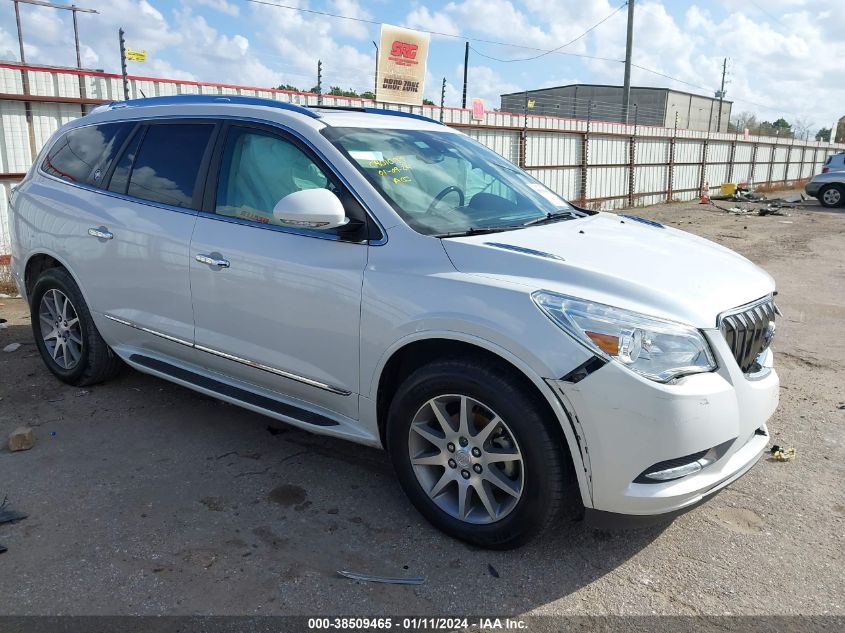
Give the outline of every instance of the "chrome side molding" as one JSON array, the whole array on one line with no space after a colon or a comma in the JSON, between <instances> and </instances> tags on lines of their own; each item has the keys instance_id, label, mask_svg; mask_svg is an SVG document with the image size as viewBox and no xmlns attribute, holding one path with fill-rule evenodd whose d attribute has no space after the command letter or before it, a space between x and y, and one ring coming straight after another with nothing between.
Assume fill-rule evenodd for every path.
<instances>
[{"instance_id":1,"label":"chrome side molding","mask_svg":"<svg viewBox=\"0 0 845 633\"><path fill-rule=\"evenodd\" d=\"M110 320L181 345L249 366L272 374L333 393L344 396L352 395L351 391L331 385L284 370L203 346L144 327L130 321L103 313L104 317Z\"/></svg>"}]
</instances>

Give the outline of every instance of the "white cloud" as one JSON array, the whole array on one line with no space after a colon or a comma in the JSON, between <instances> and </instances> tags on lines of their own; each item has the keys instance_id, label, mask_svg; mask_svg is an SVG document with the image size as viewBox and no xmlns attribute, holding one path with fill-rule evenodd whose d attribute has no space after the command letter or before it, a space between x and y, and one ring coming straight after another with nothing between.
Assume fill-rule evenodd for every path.
<instances>
[{"instance_id":1,"label":"white cloud","mask_svg":"<svg viewBox=\"0 0 845 633\"><path fill-rule=\"evenodd\" d=\"M240 11L239 6L225 0L190 0L191 3L198 6L204 6L225 14L235 17L239 15Z\"/></svg>"},{"instance_id":2,"label":"white cloud","mask_svg":"<svg viewBox=\"0 0 845 633\"><path fill-rule=\"evenodd\" d=\"M682 13L668 0L639 0L636 6L634 63L702 87L688 86L635 67L634 84L664 86L711 95L720 82L722 57L730 57L727 99L735 101L734 112L751 109L764 119L807 117L818 126L826 126L845 112L845 37L845 15L840 0L771 0L743 4L732 0L695 1ZM181 0L176 9L165 9L162 0L87 0L100 15L78 15L84 65L114 72L118 70L117 29L123 25L129 47L147 49L149 62L129 66L132 73L268 86L288 83L307 89L316 84L316 59L323 60L324 84L369 91L373 83L374 51L370 40L378 37L378 26L231 0ZM618 0L446 0L445 4L412 3L405 18L391 20L417 28L545 48L561 46L618 8ZM501 63L471 53L469 96L482 96L490 107L497 104L499 93L575 82L620 84L623 73L622 63L553 55L534 61ZM21 4L26 53L30 62L74 66L75 58L69 12ZM625 40L625 13L624 9L569 48L569 52L623 59ZM286 0L285 4L322 9L367 20L379 15L379 4L366 4L358 0L326 0L310 5L307 0ZM17 59L17 46L11 2L0 2L0 57ZM426 96L438 102L446 38L433 38ZM531 50L473 43L475 49L504 60L532 56ZM459 102L462 73L448 62L447 102Z\"/></svg>"}]
</instances>

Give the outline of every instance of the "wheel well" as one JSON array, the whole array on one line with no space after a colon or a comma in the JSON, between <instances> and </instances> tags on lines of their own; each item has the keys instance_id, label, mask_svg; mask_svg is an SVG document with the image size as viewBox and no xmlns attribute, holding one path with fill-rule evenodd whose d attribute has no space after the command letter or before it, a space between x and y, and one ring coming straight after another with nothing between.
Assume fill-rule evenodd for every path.
<instances>
[{"instance_id":1,"label":"wheel well","mask_svg":"<svg viewBox=\"0 0 845 633\"><path fill-rule=\"evenodd\" d=\"M518 368L502 357L488 350L466 342L447 339L428 339L410 343L394 352L382 370L377 392L377 411L379 432L381 441L385 446L385 432L388 412L391 402L399 387L409 375L419 368L433 361L471 358L497 366L512 376L514 381L518 382L526 392L532 394L550 420L556 420L555 414L545 397L531 380ZM559 437L561 447L568 447L565 436L558 423L552 425ZM568 450L564 450L569 461Z\"/></svg>"},{"instance_id":2,"label":"wheel well","mask_svg":"<svg viewBox=\"0 0 845 633\"><path fill-rule=\"evenodd\" d=\"M26 265L24 275L24 280L27 297L31 299L33 289L38 279L44 271L53 268L65 268L57 259L45 254L39 254L31 257Z\"/></svg>"}]
</instances>

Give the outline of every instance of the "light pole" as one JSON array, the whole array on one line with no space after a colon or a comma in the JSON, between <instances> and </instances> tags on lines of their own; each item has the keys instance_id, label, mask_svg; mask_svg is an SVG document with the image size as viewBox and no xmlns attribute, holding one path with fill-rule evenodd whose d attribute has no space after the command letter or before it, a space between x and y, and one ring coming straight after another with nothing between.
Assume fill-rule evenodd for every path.
<instances>
[{"instance_id":1,"label":"light pole","mask_svg":"<svg viewBox=\"0 0 845 633\"><path fill-rule=\"evenodd\" d=\"M375 66L374 89L374 102L377 94L378 84L378 76L379 54L379 47L373 39L372 43L375 48Z\"/></svg>"}]
</instances>

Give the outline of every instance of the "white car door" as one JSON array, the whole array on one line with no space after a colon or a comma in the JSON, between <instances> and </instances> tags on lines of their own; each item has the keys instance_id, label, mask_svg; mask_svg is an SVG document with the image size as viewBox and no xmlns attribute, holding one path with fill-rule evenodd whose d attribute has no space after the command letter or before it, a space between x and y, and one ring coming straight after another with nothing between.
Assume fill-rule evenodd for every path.
<instances>
[{"instance_id":1,"label":"white car door","mask_svg":"<svg viewBox=\"0 0 845 633\"><path fill-rule=\"evenodd\" d=\"M190 274L197 349L206 354L202 364L230 376L354 419L358 416L359 366L359 329L362 280L367 257L366 214L343 186L301 141L276 129L249 124L231 123L224 128L211 164L204 209L198 217L191 244ZM312 188L328 188L339 195L352 222L348 228L326 231L289 229L278 224L271 213L277 201L291 192Z\"/></svg>"},{"instance_id":2,"label":"white car door","mask_svg":"<svg viewBox=\"0 0 845 633\"><path fill-rule=\"evenodd\" d=\"M63 229L73 240L72 264L81 281L100 331L109 343L130 353L142 349L170 356L190 357L194 326L190 294L188 265L190 240L202 197L201 181L204 177L217 124L213 122L174 120L151 123L129 124L122 150L111 168L96 169L90 179L94 186L73 189L74 229Z\"/></svg>"}]
</instances>

